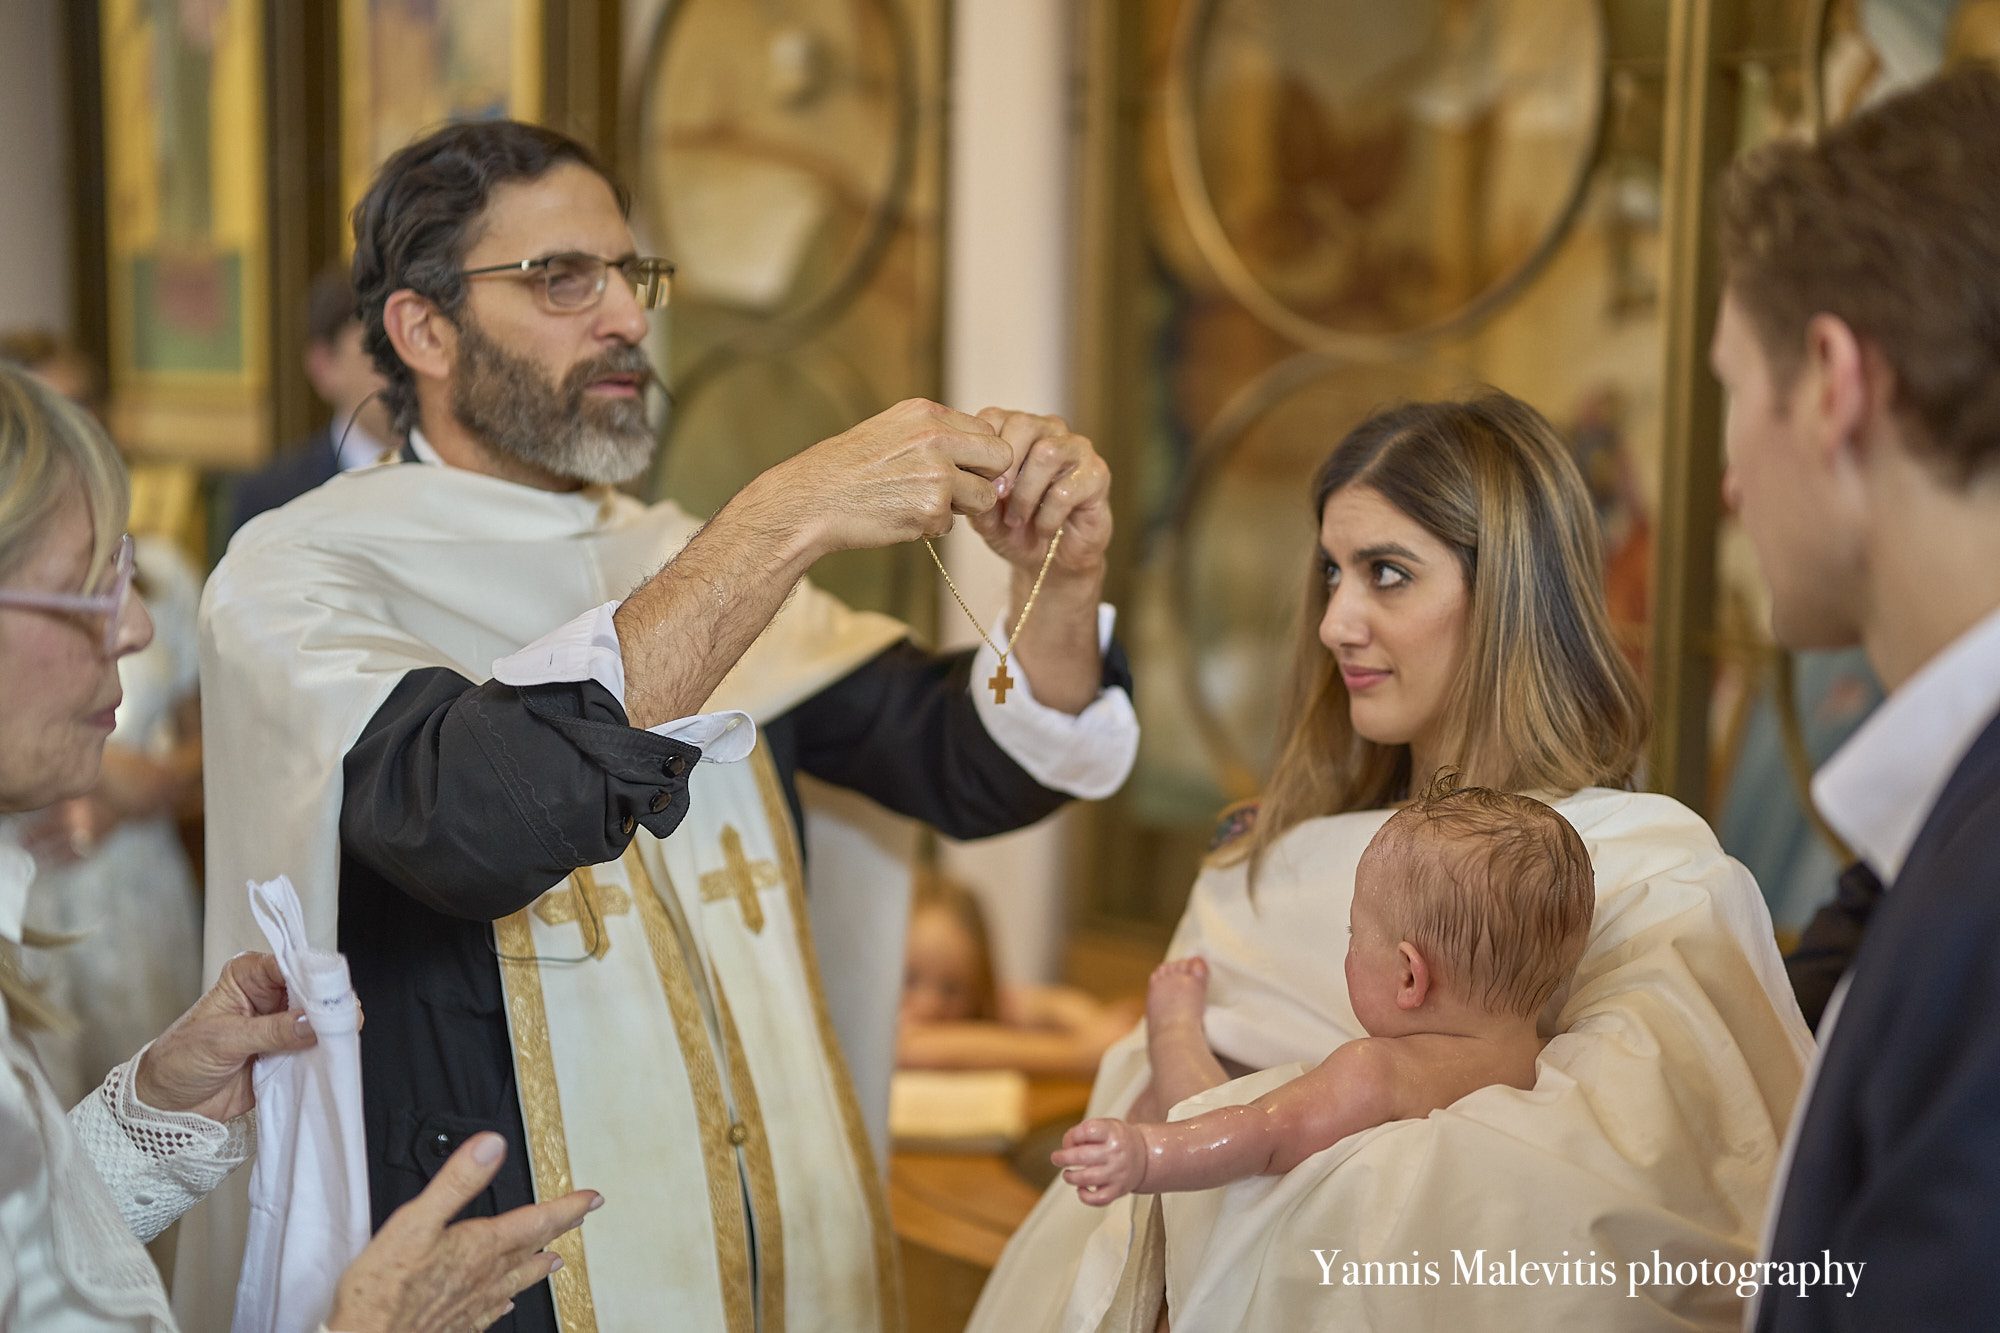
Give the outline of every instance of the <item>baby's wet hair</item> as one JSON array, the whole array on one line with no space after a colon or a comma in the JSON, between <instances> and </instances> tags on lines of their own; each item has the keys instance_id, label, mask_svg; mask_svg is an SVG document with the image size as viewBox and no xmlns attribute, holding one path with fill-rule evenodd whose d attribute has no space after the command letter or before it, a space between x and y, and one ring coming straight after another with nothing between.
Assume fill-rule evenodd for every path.
<instances>
[{"instance_id":1,"label":"baby's wet hair","mask_svg":"<svg viewBox=\"0 0 2000 1333\"><path fill-rule=\"evenodd\" d=\"M1594 874L1587 850L1574 827L1550 806L1533 798L1481 787L1461 786L1457 771L1443 768L1416 799L1393 816L1376 835L1368 853L1397 858L1402 882L1387 908L1393 926L1423 953L1444 982L1484 1009L1526 1017L1536 1015L1573 973L1588 940L1595 902Z\"/></svg>"}]
</instances>

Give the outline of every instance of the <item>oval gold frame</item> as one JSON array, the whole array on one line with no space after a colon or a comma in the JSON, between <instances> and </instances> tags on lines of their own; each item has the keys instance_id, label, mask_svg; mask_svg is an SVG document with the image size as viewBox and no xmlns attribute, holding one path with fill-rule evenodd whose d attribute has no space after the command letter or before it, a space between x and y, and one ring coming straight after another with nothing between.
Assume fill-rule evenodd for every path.
<instances>
[{"instance_id":1,"label":"oval gold frame","mask_svg":"<svg viewBox=\"0 0 2000 1333\"><path fill-rule=\"evenodd\" d=\"M852 247L846 268L800 305L765 317L746 316L744 332L709 354L733 353L748 343L769 355L806 339L837 318L875 272L894 237L914 177L919 116L917 58L909 22L896 0L868 0L889 33L894 69L894 145L889 177L862 225L859 243ZM645 59L644 74L635 93L641 204L660 231L662 243L670 239L670 230L654 196L664 184L656 178L657 169L645 166L658 75L679 18L696 0L671 0L657 22ZM699 362L684 379L704 369Z\"/></svg>"},{"instance_id":2,"label":"oval gold frame","mask_svg":"<svg viewBox=\"0 0 2000 1333\"><path fill-rule=\"evenodd\" d=\"M1444 335L1468 331L1498 311L1543 268L1567 234L1580 210L1602 153L1609 72L1609 28L1601 0L1586 6L1593 19L1597 50L1597 74L1589 138L1562 206L1533 250L1513 269L1456 310L1428 324L1399 333L1373 334L1328 327L1299 314L1267 289L1251 271L1224 230L1209 195L1197 139L1194 97L1196 62L1205 46L1220 0L1185 0L1176 27L1168 62L1165 95L1167 155L1174 192L1199 252L1231 295L1268 326L1301 347L1346 360L1376 362L1407 356Z\"/></svg>"}]
</instances>

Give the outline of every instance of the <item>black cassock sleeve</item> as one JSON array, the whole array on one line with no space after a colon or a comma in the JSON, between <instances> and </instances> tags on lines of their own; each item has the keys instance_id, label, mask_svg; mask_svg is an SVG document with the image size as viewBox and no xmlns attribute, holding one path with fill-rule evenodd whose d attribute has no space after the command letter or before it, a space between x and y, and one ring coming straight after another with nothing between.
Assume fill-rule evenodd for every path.
<instances>
[{"instance_id":1,"label":"black cassock sleeve","mask_svg":"<svg viewBox=\"0 0 2000 1333\"><path fill-rule=\"evenodd\" d=\"M408 673L379 708L345 758L341 834L339 942L368 1020L362 1034L363 1108L374 1224L419 1193L459 1144L487 1129L507 1137L510 1153L491 1185L465 1209L468 1216L491 1216L534 1200L501 982L489 922L520 910L577 867L616 859L641 824L662 837L673 832L689 808L688 779L700 754L695 747L632 728L614 697L595 682L516 688L432 669ZM515 1310L492 1325L492 1333L554 1333L556 1323L547 1284L520 1293Z\"/></svg>"},{"instance_id":2,"label":"black cassock sleeve","mask_svg":"<svg viewBox=\"0 0 2000 1333\"><path fill-rule=\"evenodd\" d=\"M617 859L640 823L661 838L673 832L688 809L688 777L701 754L696 747L631 727L615 698L595 681L518 688L490 681L479 686L446 669L409 672L380 707L345 758L341 837L342 851L437 913L473 920L492 921L520 910L577 867Z\"/></svg>"}]
</instances>

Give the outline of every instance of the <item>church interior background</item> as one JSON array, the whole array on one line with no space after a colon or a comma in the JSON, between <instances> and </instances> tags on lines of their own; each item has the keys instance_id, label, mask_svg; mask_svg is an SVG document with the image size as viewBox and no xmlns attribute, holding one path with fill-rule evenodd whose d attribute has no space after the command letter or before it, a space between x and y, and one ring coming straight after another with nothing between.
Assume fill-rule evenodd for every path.
<instances>
[{"instance_id":1,"label":"church interior background","mask_svg":"<svg viewBox=\"0 0 2000 1333\"><path fill-rule=\"evenodd\" d=\"M1701 810L1765 888L1781 936L1802 926L1845 857L1801 796L1805 779L1880 695L1858 654L1785 656L1770 644L1756 568L1719 495L1720 394L1704 363L1718 280L1706 222L1711 184L1728 157L1771 135L1808 132L1965 54L2000 55L2000 0L933 0L9 0L0 24L0 329L53 331L104 368L102 415L135 466L135 528L174 536L200 564L213 563L231 481L322 422L300 367L305 287L351 246L343 220L377 163L424 128L449 118L506 115L550 123L595 145L633 188L641 245L680 266L673 302L652 335L669 398L658 461L639 489L707 513L771 463L908 395L980 407L990 386L1071 418L1112 462L1119 524L1110 587L1135 672L1143 748L1125 790L991 856L909 833L910 855L952 865L993 904L1003 973L1125 994L1159 956L1220 810L1255 791L1272 758L1279 676L1312 522L1299 497L1327 445L1375 404L1491 383L1537 405L1569 437L1599 507L1613 619L1652 696L1657 732L1642 781ZM914 1327L953 1329L1034 1186L1006 1155L904 1156L892 1174ZM925 554L908 548L836 556L814 575L851 603L897 614L926 639L969 640ZM976 549L952 547L953 571L984 585Z\"/></svg>"}]
</instances>

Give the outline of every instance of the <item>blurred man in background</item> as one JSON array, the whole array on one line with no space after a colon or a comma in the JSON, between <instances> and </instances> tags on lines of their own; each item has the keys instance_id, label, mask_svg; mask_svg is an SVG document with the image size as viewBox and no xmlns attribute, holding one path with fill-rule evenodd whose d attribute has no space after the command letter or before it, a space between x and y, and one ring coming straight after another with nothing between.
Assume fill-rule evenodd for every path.
<instances>
[{"instance_id":1,"label":"blurred man in background","mask_svg":"<svg viewBox=\"0 0 2000 1333\"><path fill-rule=\"evenodd\" d=\"M306 312L308 336L303 365L317 395L332 409L332 421L240 483L232 505L229 536L255 515L289 502L340 472L371 464L392 446L388 411L377 395L384 382L363 345L363 332L351 279L344 265L323 271L309 289Z\"/></svg>"}]
</instances>

